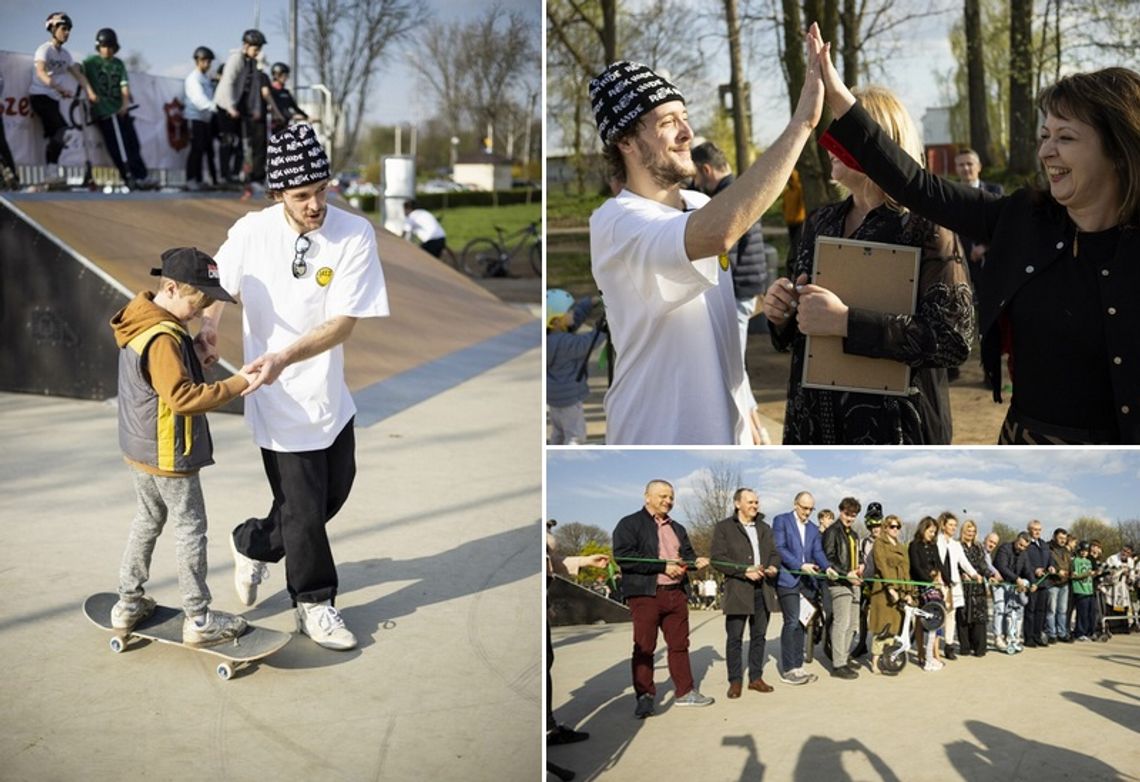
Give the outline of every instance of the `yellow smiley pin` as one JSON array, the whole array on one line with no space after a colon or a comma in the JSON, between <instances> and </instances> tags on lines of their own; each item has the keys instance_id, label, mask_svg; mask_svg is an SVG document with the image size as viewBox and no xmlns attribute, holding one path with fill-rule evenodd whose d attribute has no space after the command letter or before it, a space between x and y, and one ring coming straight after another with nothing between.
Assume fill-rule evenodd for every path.
<instances>
[{"instance_id":1,"label":"yellow smiley pin","mask_svg":"<svg viewBox=\"0 0 1140 782\"><path fill-rule=\"evenodd\" d=\"M718 256L719 260L720 268L724 271L728 271L730 263L727 254L721 254Z\"/></svg>"},{"instance_id":2,"label":"yellow smiley pin","mask_svg":"<svg viewBox=\"0 0 1140 782\"><path fill-rule=\"evenodd\" d=\"M322 267L317 272L315 276L316 281L319 286L324 287L328 285L333 276L333 270L328 267Z\"/></svg>"}]
</instances>

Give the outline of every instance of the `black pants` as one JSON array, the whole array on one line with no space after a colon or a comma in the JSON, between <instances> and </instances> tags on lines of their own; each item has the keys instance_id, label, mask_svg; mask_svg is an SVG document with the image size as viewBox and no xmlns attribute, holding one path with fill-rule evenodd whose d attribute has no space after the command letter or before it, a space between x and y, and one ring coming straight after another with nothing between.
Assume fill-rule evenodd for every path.
<instances>
[{"instance_id":1,"label":"black pants","mask_svg":"<svg viewBox=\"0 0 1140 782\"><path fill-rule=\"evenodd\" d=\"M17 187L19 184L18 174L9 145L6 139L3 123L4 122L0 121L0 189Z\"/></svg>"},{"instance_id":2,"label":"black pants","mask_svg":"<svg viewBox=\"0 0 1140 782\"><path fill-rule=\"evenodd\" d=\"M217 135L219 140L219 174L225 181L235 181L241 172L243 155L242 144L242 131L241 120L233 118L225 111L219 109L215 114Z\"/></svg>"},{"instance_id":3,"label":"black pants","mask_svg":"<svg viewBox=\"0 0 1140 782\"><path fill-rule=\"evenodd\" d=\"M553 714L552 701L553 692L552 677L551 673L554 660L554 656L551 632L549 622L547 618L546 625L547 657L547 669L546 698L547 702L546 731L552 731L558 726Z\"/></svg>"},{"instance_id":4,"label":"black pants","mask_svg":"<svg viewBox=\"0 0 1140 782\"><path fill-rule=\"evenodd\" d=\"M987 650L986 622L967 623L967 609L959 606L956 610L956 635L962 654L972 654L976 656L984 656Z\"/></svg>"},{"instance_id":5,"label":"black pants","mask_svg":"<svg viewBox=\"0 0 1140 782\"><path fill-rule=\"evenodd\" d=\"M217 184L217 176L215 168L211 126L209 122L197 120L192 120L190 124L191 134L191 145L188 157L186 175L187 181L202 182L202 163L205 162L211 181Z\"/></svg>"},{"instance_id":6,"label":"black pants","mask_svg":"<svg viewBox=\"0 0 1140 782\"><path fill-rule=\"evenodd\" d=\"M249 117L243 117L241 123L244 140L249 150L247 161L250 165L250 173L248 181L264 184L266 172L267 134L267 126L263 115L261 118L256 120Z\"/></svg>"},{"instance_id":7,"label":"black pants","mask_svg":"<svg viewBox=\"0 0 1140 782\"><path fill-rule=\"evenodd\" d=\"M133 120L128 116L113 115L96 120L111 158L125 182L138 181L146 179L148 172L147 168L141 157L139 141L135 130Z\"/></svg>"},{"instance_id":8,"label":"black pants","mask_svg":"<svg viewBox=\"0 0 1140 782\"><path fill-rule=\"evenodd\" d=\"M65 144L65 135L68 126L61 113L59 102L46 95L30 95L30 102L33 110L40 119L44 130L44 137L48 139L45 156L46 164L57 164Z\"/></svg>"},{"instance_id":9,"label":"black pants","mask_svg":"<svg viewBox=\"0 0 1140 782\"><path fill-rule=\"evenodd\" d=\"M262 449L263 463L273 494L273 504L266 518L248 520L234 529L233 536L237 549L250 558L265 562L278 562L285 557L287 589L294 602L316 603L334 600L337 593L338 580L325 525L340 509L349 495L355 474L354 420L350 420L331 445L324 450L289 453Z\"/></svg>"},{"instance_id":10,"label":"black pants","mask_svg":"<svg viewBox=\"0 0 1140 782\"><path fill-rule=\"evenodd\" d=\"M745 624L750 623L750 631L748 661L749 681L754 681L762 677L765 654L765 639L770 617L764 598L763 590L758 584L754 589L754 613L750 615L742 614L726 615L725 622L727 639L726 648L726 657L729 682L741 681L743 676L742 641Z\"/></svg>"},{"instance_id":11,"label":"black pants","mask_svg":"<svg viewBox=\"0 0 1140 782\"><path fill-rule=\"evenodd\" d=\"M1048 605L1048 594L1044 588L1039 587L1036 591L1030 593L1028 597L1028 603L1025 614L1024 631L1025 640L1027 644L1037 644L1045 631L1045 622Z\"/></svg>"},{"instance_id":12,"label":"black pants","mask_svg":"<svg viewBox=\"0 0 1140 782\"><path fill-rule=\"evenodd\" d=\"M446 239L442 237L437 239L432 239L422 243L421 248L438 259L446 245Z\"/></svg>"}]
</instances>

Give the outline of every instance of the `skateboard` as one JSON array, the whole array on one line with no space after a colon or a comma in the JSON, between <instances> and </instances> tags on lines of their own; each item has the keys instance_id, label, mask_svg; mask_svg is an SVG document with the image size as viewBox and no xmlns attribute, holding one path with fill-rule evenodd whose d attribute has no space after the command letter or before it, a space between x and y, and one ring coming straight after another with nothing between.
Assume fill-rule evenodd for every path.
<instances>
[{"instance_id":1,"label":"skateboard","mask_svg":"<svg viewBox=\"0 0 1140 782\"><path fill-rule=\"evenodd\" d=\"M251 625L238 637L210 646L192 646L182 642L183 610L157 604L153 614L128 631L111 627L111 609L119 599L116 593L97 593L87 598L83 605L84 614L94 624L113 633L109 648L116 653L125 652L131 640L137 637L169 644L209 654L222 659L215 669L220 679L229 681L235 672L249 666L283 648L293 638L291 634Z\"/></svg>"}]
</instances>

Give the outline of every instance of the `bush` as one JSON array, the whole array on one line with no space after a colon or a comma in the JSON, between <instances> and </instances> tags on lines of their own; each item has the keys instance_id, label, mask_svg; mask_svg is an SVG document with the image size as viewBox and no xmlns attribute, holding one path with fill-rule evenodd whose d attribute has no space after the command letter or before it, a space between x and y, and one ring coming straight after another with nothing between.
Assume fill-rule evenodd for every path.
<instances>
[{"instance_id":1,"label":"bush","mask_svg":"<svg viewBox=\"0 0 1140 782\"><path fill-rule=\"evenodd\" d=\"M417 193L415 197L417 205L430 211L458 207L485 207L494 205L493 193L489 191L464 191L448 193ZM538 189L515 189L508 191L499 191L497 195L498 205L541 203L542 191Z\"/></svg>"}]
</instances>

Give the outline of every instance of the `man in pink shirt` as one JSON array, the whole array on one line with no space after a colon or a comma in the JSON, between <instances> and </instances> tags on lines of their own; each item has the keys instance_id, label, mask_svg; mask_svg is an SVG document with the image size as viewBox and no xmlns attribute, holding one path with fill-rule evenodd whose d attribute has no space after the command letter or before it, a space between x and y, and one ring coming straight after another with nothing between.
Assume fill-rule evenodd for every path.
<instances>
[{"instance_id":1,"label":"man in pink shirt","mask_svg":"<svg viewBox=\"0 0 1140 782\"><path fill-rule=\"evenodd\" d=\"M631 662L634 688L637 701L635 717L644 718L654 714L656 689L653 680L653 661L659 628L663 634L667 645L667 663L675 690L675 705L687 707L709 706L714 699L701 695L695 688L689 660L688 584L687 571L689 564L694 564L698 570L708 566L708 558L697 558L684 527L667 515L674 505L674 489L667 481L654 479L645 488L645 505L641 510L622 519L613 532L613 556L622 569L623 589L633 620L634 649Z\"/></svg>"}]
</instances>

